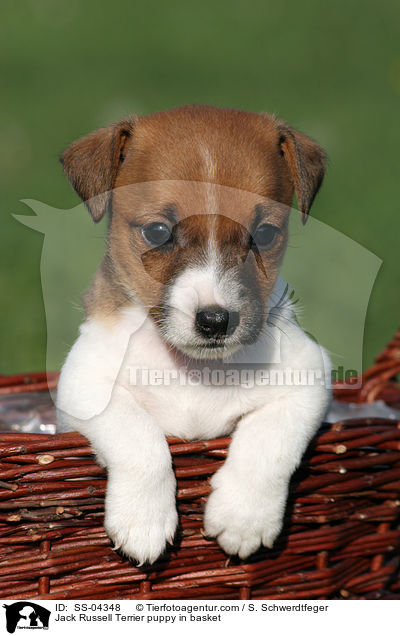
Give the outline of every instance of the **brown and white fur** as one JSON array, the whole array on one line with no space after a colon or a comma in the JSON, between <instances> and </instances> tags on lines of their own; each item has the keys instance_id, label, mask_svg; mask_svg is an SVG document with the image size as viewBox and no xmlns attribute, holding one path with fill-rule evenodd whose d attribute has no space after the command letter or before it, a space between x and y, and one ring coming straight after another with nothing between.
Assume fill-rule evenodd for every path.
<instances>
[{"instance_id":1,"label":"brown and white fur","mask_svg":"<svg viewBox=\"0 0 400 636\"><path fill-rule=\"evenodd\" d=\"M271 548L281 529L289 481L328 406L330 395L327 386L223 386L171 384L147 386L131 383L129 369L175 369L179 376L183 367L218 366L244 368L254 361L265 368L319 369L327 377L330 370L326 353L299 328L289 302L279 303L278 272L287 243L289 211L294 192L304 220L324 176L325 156L319 145L274 116L203 106L191 106L122 121L74 142L62 156L64 170L96 221L110 214L107 250L85 299L86 319L62 369L58 393L60 422L86 435L108 473L105 526L116 547L141 563L155 561L173 539L177 528L176 485L166 434L192 440L233 434L227 459L211 480L212 491L205 508L205 532L216 539L226 552L245 558L263 545ZM198 317L203 310L209 310L213 322L221 315L234 317L234 326L218 333L213 325L199 330ZM145 233L154 222L172 234L166 245L153 245ZM272 237L270 245L260 247L252 237L268 232ZM270 337L275 329L280 338Z\"/></svg>"}]
</instances>

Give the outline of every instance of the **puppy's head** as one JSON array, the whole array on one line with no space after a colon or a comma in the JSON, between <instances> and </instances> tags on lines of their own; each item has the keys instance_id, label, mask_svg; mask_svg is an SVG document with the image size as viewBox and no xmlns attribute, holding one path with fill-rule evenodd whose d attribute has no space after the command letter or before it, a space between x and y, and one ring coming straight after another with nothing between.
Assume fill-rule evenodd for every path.
<instances>
[{"instance_id":1,"label":"puppy's head","mask_svg":"<svg viewBox=\"0 0 400 636\"><path fill-rule=\"evenodd\" d=\"M76 191L85 202L94 220L99 221L106 212L110 213L109 241L103 274L108 280L108 294L122 289L127 303L137 299L147 308L168 343L192 358L218 358L256 341L266 321L268 300L274 286L287 241L288 216L294 192L304 222L323 179L326 156L316 143L273 116L209 107L192 106L127 120L95 132L72 144L62 156L64 169ZM92 303L92 310L100 310L104 299L99 291Z\"/></svg>"}]
</instances>

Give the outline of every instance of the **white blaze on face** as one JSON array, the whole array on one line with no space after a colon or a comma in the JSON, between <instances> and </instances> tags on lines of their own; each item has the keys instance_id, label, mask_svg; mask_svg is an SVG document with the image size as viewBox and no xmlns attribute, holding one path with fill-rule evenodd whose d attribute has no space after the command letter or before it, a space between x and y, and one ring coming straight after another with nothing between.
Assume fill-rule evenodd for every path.
<instances>
[{"instance_id":1,"label":"white blaze on face","mask_svg":"<svg viewBox=\"0 0 400 636\"><path fill-rule=\"evenodd\" d=\"M219 265L216 258L212 258L209 263L202 265L195 265L187 267L175 280L171 287L167 300L168 312L168 321L163 330L168 340L176 345L197 345L203 340L196 331L195 326L196 313L204 308L212 306L218 306L229 311L240 311L239 293L240 289L239 285L229 271L225 272Z\"/></svg>"},{"instance_id":2,"label":"white blaze on face","mask_svg":"<svg viewBox=\"0 0 400 636\"><path fill-rule=\"evenodd\" d=\"M211 260L217 254L216 235L217 216L220 212L218 202L218 192L219 186L215 183L216 179L216 162L211 152L207 146L202 146L203 161L205 172L205 176L206 182L204 183L205 193L205 212L209 215L209 256Z\"/></svg>"},{"instance_id":3,"label":"white blaze on face","mask_svg":"<svg viewBox=\"0 0 400 636\"><path fill-rule=\"evenodd\" d=\"M217 227L219 211L219 186L215 183L217 176L217 165L215 157L207 146L203 145L200 149L203 167L203 173L205 180L202 190L202 201L204 212L207 217L207 239L200 258L197 253L193 260L183 271L176 276L168 292L165 302L167 309L167 318L162 328L163 335L171 343L180 348L201 347L205 342L204 338L196 329L196 313L214 305L230 312L235 311L240 313L241 308L240 295L241 288L236 268L227 269L221 253L217 238Z\"/></svg>"},{"instance_id":4,"label":"white blaze on face","mask_svg":"<svg viewBox=\"0 0 400 636\"><path fill-rule=\"evenodd\" d=\"M203 161L205 172L205 181L206 207L206 213L215 215L219 213L217 196L218 186L215 182L216 180L216 162L211 152L207 146L202 146Z\"/></svg>"},{"instance_id":5,"label":"white blaze on face","mask_svg":"<svg viewBox=\"0 0 400 636\"><path fill-rule=\"evenodd\" d=\"M195 312L203 307L215 305L226 307L227 302L218 283L218 276L216 267L211 264L204 267L190 267L180 274L173 285L170 296L170 305L188 316L194 317Z\"/></svg>"}]
</instances>

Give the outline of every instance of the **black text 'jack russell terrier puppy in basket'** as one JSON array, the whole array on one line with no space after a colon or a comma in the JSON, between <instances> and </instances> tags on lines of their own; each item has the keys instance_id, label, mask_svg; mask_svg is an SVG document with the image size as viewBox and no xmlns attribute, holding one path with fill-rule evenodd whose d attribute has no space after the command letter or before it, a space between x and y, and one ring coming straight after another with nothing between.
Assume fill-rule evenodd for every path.
<instances>
[{"instance_id":1,"label":"black text 'jack russell terrier puppy in basket'","mask_svg":"<svg viewBox=\"0 0 400 636\"><path fill-rule=\"evenodd\" d=\"M304 221L324 176L325 156L318 144L273 116L205 106L190 106L142 117L135 116L95 132L73 143L61 157L65 172L96 222L109 213L109 230L105 256L84 299L86 319L62 369L58 392L59 420L87 437L108 473L104 526L117 548L140 562L153 562L173 539L177 528L176 485L166 434L190 440L233 435L227 459L211 480L212 491L205 508L204 525L207 535L215 538L226 552L245 558L263 545L271 548L281 529L290 478L324 415L330 400L329 383L268 382L272 370L311 369L325 379L331 371L326 353L297 325L289 298L281 298L278 271L287 244L289 212L294 192ZM243 379L251 368L258 376L251 388Z\"/></svg>"}]
</instances>

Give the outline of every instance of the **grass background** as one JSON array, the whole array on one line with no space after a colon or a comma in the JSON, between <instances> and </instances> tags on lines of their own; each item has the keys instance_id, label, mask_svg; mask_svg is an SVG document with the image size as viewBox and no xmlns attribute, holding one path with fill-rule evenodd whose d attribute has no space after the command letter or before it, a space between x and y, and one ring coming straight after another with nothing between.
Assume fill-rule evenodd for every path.
<instances>
[{"instance_id":1,"label":"grass background","mask_svg":"<svg viewBox=\"0 0 400 636\"><path fill-rule=\"evenodd\" d=\"M354 239L383 260L370 301L365 329L364 361L367 366L396 330L399 314L399 221L398 198L400 130L399 122L400 102L400 4L395 0L370 1L350 0L328 3L320 1L203 0L202 4L191 0L117 0L113 2L34 0L3 0L0 9L0 48L1 82L0 121L1 261L0 374L45 369L46 351L46 327L39 268L43 236L18 223L10 214L30 214L21 199L37 199L57 208L71 208L78 203L58 164L59 153L75 138L131 112L142 114L187 103L202 103L275 113L318 140L327 151L330 159L326 181L313 209L314 216Z\"/></svg>"}]
</instances>

